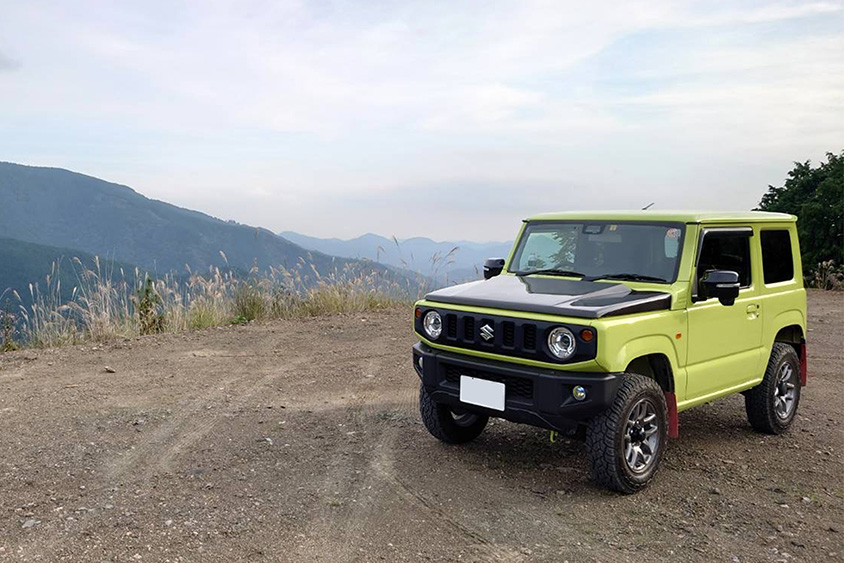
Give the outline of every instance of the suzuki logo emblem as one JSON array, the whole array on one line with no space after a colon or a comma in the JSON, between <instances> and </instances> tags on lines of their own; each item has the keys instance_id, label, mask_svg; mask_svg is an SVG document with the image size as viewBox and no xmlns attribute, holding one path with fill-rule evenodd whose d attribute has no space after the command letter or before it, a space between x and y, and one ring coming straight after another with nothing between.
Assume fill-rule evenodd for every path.
<instances>
[{"instance_id":1,"label":"suzuki logo emblem","mask_svg":"<svg viewBox=\"0 0 844 563\"><path fill-rule=\"evenodd\" d=\"M488 324L484 324L480 329L480 335L484 340L488 341L494 338L494 329Z\"/></svg>"}]
</instances>

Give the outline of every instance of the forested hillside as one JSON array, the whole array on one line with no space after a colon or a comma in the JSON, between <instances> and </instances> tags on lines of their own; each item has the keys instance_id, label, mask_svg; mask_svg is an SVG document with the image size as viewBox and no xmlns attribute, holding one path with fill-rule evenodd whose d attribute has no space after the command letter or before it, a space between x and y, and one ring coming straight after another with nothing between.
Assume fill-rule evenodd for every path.
<instances>
[{"instance_id":1,"label":"forested hillside","mask_svg":"<svg viewBox=\"0 0 844 563\"><path fill-rule=\"evenodd\" d=\"M161 273L174 270L184 272L186 265L196 271L219 265L247 271L255 264L262 269L272 266L291 266L302 260L312 264L322 273L343 267L348 261L305 250L268 230L227 222L208 215L144 197L128 187L61 169L26 166L0 162L0 236L43 245L74 249L93 255L106 256Z\"/></svg>"}]
</instances>

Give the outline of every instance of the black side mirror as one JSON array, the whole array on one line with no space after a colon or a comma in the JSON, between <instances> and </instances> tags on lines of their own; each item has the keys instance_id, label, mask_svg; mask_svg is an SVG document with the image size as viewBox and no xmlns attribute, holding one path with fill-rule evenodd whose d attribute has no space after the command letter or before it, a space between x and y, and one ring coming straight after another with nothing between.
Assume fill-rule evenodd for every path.
<instances>
[{"instance_id":1,"label":"black side mirror","mask_svg":"<svg viewBox=\"0 0 844 563\"><path fill-rule=\"evenodd\" d=\"M738 273L734 271L724 270L708 270L704 274L699 283L698 293L703 300L713 297L718 298L721 304L729 306L733 305L739 294L740 286Z\"/></svg>"},{"instance_id":2,"label":"black side mirror","mask_svg":"<svg viewBox=\"0 0 844 563\"><path fill-rule=\"evenodd\" d=\"M498 276L502 271L505 263L505 259L501 258L489 258L485 260L483 268L484 279L489 279L493 277Z\"/></svg>"}]
</instances>

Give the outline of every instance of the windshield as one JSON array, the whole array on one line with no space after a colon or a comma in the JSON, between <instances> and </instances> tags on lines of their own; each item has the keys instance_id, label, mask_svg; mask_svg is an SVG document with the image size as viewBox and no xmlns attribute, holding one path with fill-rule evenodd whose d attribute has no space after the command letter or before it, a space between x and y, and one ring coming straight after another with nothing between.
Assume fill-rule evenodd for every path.
<instances>
[{"instance_id":1,"label":"windshield","mask_svg":"<svg viewBox=\"0 0 844 563\"><path fill-rule=\"evenodd\" d=\"M676 279L685 226L681 223L605 222L556 222L532 222L528 224L520 240L509 271L522 274L542 270L552 274L556 271L561 275L582 276L595 279L610 278L669 283Z\"/></svg>"}]
</instances>

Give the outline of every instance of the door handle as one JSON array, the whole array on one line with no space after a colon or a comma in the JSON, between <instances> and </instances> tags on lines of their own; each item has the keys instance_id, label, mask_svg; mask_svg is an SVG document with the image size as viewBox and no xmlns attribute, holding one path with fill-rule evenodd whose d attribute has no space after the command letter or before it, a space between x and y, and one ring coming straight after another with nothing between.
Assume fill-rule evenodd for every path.
<instances>
[{"instance_id":1,"label":"door handle","mask_svg":"<svg viewBox=\"0 0 844 563\"><path fill-rule=\"evenodd\" d=\"M748 319L752 320L757 318L759 314L759 310L760 308L758 304L749 304L746 308L746 314L747 312Z\"/></svg>"}]
</instances>

